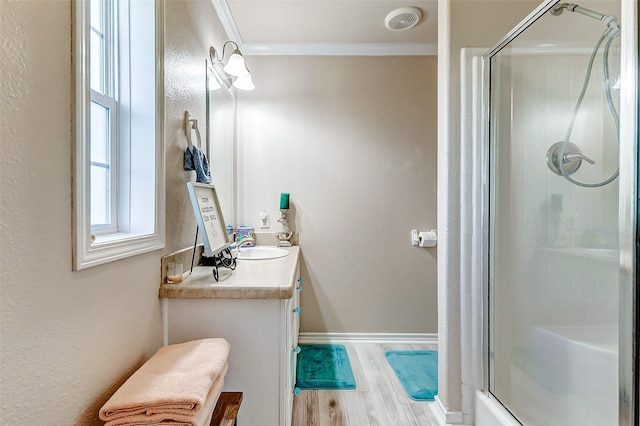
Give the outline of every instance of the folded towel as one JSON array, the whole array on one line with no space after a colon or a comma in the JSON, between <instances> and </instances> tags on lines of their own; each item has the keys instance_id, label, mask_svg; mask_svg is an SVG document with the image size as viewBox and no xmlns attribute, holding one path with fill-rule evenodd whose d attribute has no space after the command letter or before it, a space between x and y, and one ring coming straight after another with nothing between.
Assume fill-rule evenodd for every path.
<instances>
[{"instance_id":1,"label":"folded towel","mask_svg":"<svg viewBox=\"0 0 640 426\"><path fill-rule=\"evenodd\" d=\"M195 171L196 173L196 182L207 183L212 182L212 179L207 158L204 152L194 145L190 148L186 148L184 155L184 170Z\"/></svg>"},{"instance_id":2,"label":"folded towel","mask_svg":"<svg viewBox=\"0 0 640 426\"><path fill-rule=\"evenodd\" d=\"M185 415L158 413L150 415L144 414L140 414L119 418L105 423L105 426L148 426L152 425L173 426L209 426L213 413L213 411L221 393L224 383L224 377L227 370L226 364L223 371L214 383L204 403L198 411L193 415Z\"/></svg>"},{"instance_id":3,"label":"folded towel","mask_svg":"<svg viewBox=\"0 0 640 426\"><path fill-rule=\"evenodd\" d=\"M159 414L172 414L194 416L203 405L216 380L225 370L230 347L228 342L221 338L210 338L162 347L122 385L100 409L99 416L101 420L110 421L120 418L140 414L150 415Z\"/></svg>"}]
</instances>

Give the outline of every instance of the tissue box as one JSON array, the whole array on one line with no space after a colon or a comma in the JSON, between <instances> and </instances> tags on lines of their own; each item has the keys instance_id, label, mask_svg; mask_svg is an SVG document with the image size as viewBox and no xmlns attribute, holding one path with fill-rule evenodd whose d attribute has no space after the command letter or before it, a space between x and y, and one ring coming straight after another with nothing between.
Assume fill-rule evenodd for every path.
<instances>
[{"instance_id":1,"label":"tissue box","mask_svg":"<svg viewBox=\"0 0 640 426\"><path fill-rule=\"evenodd\" d=\"M243 240L244 240L249 238L255 240L255 232L254 227L246 226L242 225L237 228L236 233L236 240L239 245ZM252 241L253 242L249 242L244 246L254 246L256 242Z\"/></svg>"}]
</instances>

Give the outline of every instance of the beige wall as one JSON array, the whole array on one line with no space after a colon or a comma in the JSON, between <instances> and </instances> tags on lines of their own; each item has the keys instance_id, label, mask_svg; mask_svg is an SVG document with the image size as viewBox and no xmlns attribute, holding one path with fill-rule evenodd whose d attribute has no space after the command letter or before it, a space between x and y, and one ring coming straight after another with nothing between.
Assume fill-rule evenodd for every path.
<instances>
[{"instance_id":1,"label":"beige wall","mask_svg":"<svg viewBox=\"0 0 640 426\"><path fill-rule=\"evenodd\" d=\"M271 215L271 231L282 230L277 222L280 192L290 192L296 231L300 232L303 261L302 275L305 281L302 302L301 331L306 332L374 332L435 333L437 328L436 281L436 250L412 247L410 243L410 229L428 230L436 227L436 57L252 57L247 59L257 87L255 91L238 94L239 134L239 222L258 227L258 213L265 208Z\"/></svg>"},{"instance_id":2,"label":"beige wall","mask_svg":"<svg viewBox=\"0 0 640 426\"><path fill-rule=\"evenodd\" d=\"M165 115L167 154L166 160L167 174L166 182L167 216L167 246L165 253L176 251L193 245L197 225L186 187L186 182L195 180L195 172L183 170L184 151L187 145L183 122L185 111L189 111L193 118L197 119L202 139L202 148L206 148L206 66L205 61L209 56L209 46L219 49L227 39L210 0L168 0L166 7L165 62L166 66L165 73L166 116ZM194 131L191 138L196 141Z\"/></svg>"},{"instance_id":3,"label":"beige wall","mask_svg":"<svg viewBox=\"0 0 640 426\"><path fill-rule=\"evenodd\" d=\"M78 272L71 272L71 49L71 1L7 1L0 2L0 37L3 41L3 53L0 57L0 80L2 84L0 100L0 221L1 405L0 423L19 425L99 425L97 411L115 389L161 345L161 323L158 296L160 250ZM220 45L223 40L210 1L170 2L167 6L167 170L167 253L191 244L195 228L192 210L177 207L185 196L184 183L190 177L181 170L184 136L180 132L184 110L191 110L204 124L204 63L210 44Z\"/></svg>"}]
</instances>

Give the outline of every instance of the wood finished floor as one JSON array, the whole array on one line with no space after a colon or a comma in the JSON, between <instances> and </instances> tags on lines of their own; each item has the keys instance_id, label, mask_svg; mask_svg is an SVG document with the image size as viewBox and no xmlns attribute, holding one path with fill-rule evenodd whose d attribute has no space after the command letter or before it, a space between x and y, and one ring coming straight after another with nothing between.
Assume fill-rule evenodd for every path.
<instances>
[{"instance_id":1,"label":"wood finished floor","mask_svg":"<svg viewBox=\"0 0 640 426\"><path fill-rule=\"evenodd\" d=\"M435 426L439 425L434 414L434 402L418 402L409 398L386 360L384 352L388 350L437 350L437 345L428 345L349 343L345 345L356 382L356 390L302 390L300 394L294 397L292 426Z\"/></svg>"}]
</instances>

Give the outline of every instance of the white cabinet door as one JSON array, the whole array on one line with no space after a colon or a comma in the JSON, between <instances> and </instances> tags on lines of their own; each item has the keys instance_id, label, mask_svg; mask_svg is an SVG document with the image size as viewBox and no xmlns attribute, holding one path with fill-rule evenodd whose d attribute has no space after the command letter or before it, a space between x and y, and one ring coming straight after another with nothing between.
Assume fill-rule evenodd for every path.
<instances>
[{"instance_id":1,"label":"white cabinet door","mask_svg":"<svg viewBox=\"0 0 640 426\"><path fill-rule=\"evenodd\" d=\"M282 380L284 373L284 359L283 343L286 332L282 318L283 308L287 301L278 299L266 300L252 299L169 299L169 343L178 343L190 340L211 337L223 337L229 341L231 347L228 362L229 368L225 378L224 391L243 391L244 397L238 416L238 424L245 426L283 426L281 419L291 417L291 413L285 414L284 399Z\"/></svg>"},{"instance_id":2,"label":"white cabinet door","mask_svg":"<svg viewBox=\"0 0 640 426\"><path fill-rule=\"evenodd\" d=\"M284 368L283 387L282 391L283 399L284 411L283 426L290 426L293 408L293 402L296 380L296 371L298 348L298 339L300 316L301 311L300 304L300 291L303 289L300 286L299 268L296 269L296 282L293 297L284 303L284 311L285 335L284 350L283 357L286 361Z\"/></svg>"}]
</instances>

